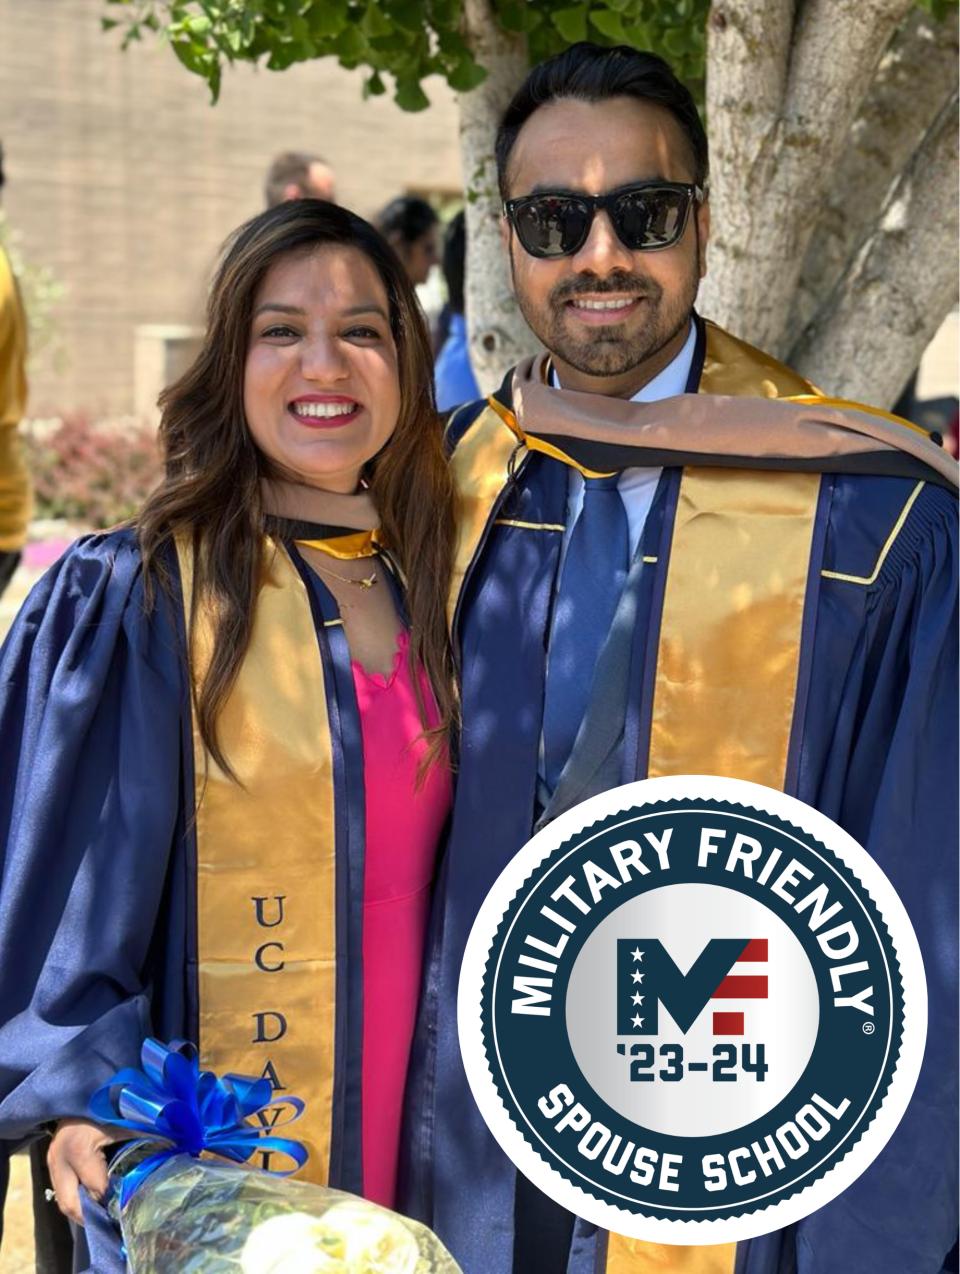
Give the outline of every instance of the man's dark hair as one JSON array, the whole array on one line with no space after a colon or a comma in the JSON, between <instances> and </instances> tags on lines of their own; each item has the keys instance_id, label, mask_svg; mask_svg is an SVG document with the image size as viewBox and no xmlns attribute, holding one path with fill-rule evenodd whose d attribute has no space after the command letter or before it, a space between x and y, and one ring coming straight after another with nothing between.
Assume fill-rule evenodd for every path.
<instances>
[{"instance_id":1,"label":"man's dark hair","mask_svg":"<svg viewBox=\"0 0 960 1274\"><path fill-rule=\"evenodd\" d=\"M420 238L438 222L438 215L428 202L416 196L401 196L394 199L384 207L374 219L374 224L384 237L398 235L405 244L411 244Z\"/></svg>"},{"instance_id":2,"label":"man's dark hair","mask_svg":"<svg viewBox=\"0 0 960 1274\"><path fill-rule=\"evenodd\" d=\"M509 198L508 167L510 156L522 127L538 108L557 99L572 98L593 103L624 96L654 103L668 110L678 122L691 148L694 167L694 182L705 187L708 173L708 144L706 134L691 93L676 76L669 64L657 55L623 46L605 47L581 41L533 68L510 102L497 132L495 152L501 198Z\"/></svg>"},{"instance_id":3,"label":"man's dark hair","mask_svg":"<svg viewBox=\"0 0 960 1274\"><path fill-rule=\"evenodd\" d=\"M272 161L265 180L265 200L268 208L274 207L283 201L285 188L290 184L296 184L305 194L311 165L317 163L326 165L326 161L319 156L304 152L288 151L277 155Z\"/></svg>"}]
</instances>

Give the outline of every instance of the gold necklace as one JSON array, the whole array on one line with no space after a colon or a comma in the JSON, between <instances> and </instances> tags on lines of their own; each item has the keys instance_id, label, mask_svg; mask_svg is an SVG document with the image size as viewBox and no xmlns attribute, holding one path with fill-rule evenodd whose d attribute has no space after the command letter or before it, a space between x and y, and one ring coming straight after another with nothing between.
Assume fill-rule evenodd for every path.
<instances>
[{"instance_id":1,"label":"gold necklace","mask_svg":"<svg viewBox=\"0 0 960 1274\"><path fill-rule=\"evenodd\" d=\"M312 565L322 573L328 575L341 582L354 585L368 590L378 583L378 576L375 568L368 576L362 578L356 579L344 576L327 568L320 566L315 560Z\"/></svg>"}]
</instances>

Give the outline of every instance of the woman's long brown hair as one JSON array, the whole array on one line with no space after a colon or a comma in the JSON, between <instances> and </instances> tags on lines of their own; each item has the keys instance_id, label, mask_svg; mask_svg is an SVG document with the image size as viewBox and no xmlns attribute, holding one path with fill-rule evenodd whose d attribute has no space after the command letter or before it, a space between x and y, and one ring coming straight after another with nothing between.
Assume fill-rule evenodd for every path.
<instances>
[{"instance_id":1,"label":"woman's long brown hair","mask_svg":"<svg viewBox=\"0 0 960 1274\"><path fill-rule=\"evenodd\" d=\"M168 552L176 535L190 535L195 559L192 615L206 602L214 617L212 661L194 697L199 731L209 753L227 773L233 773L218 736L218 721L249 644L258 593L265 577L265 519L260 480L270 475L269 463L255 445L244 416L243 385L255 298L267 271L281 259L331 245L359 249L375 267L388 295L392 333L397 347L401 408L394 434L365 469L387 543L406 577L411 663L424 665L437 700L440 722L429 734L432 758L437 757L456 713L453 662L445 616L455 534L453 485L443 453L434 400L430 340L413 288L393 252L369 224L344 208L312 199L286 202L248 221L228 241L210 291L205 340L193 366L161 396L160 436L166 476L136 519L149 605L158 585L169 589ZM420 701L421 720L426 728L426 710Z\"/></svg>"}]
</instances>

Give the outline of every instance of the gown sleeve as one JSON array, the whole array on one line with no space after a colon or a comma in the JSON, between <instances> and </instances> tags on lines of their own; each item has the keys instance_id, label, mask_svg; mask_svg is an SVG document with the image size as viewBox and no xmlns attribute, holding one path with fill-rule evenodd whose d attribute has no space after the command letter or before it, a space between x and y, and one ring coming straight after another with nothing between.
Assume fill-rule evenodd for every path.
<instances>
[{"instance_id":1,"label":"gown sleeve","mask_svg":"<svg viewBox=\"0 0 960 1274\"><path fill-rule=\"evenodd\" d=\"M909 914L921 948L928 990L929 1022L924 1061L913 1099L893 1136L871 1167L832 1203L799 1223L796 1231L797 1274L869 1269L884 1273L939 1274L956 1240L957 997L958 703L956 502L942 490L926 489L869 589L859 645L847 673L838 710L829 712L832 737L817 805L862 843L888 876Z\"/></svg>"},{"instance_id":2,"label":"gown sleeve","mask_svg":"<svg viewBox=\"0 0 960 1274\"><path fill-rule=\"evenodd\" d=\"M137 1064L142 1040L150 1031L148 959L157 923L178 812L184 674L179 632L169 600L161 596L151 614L145 613L140 559L132 531L119 531L79 541L32 590L0 652L0 854L0 1137L10 1144L29 1136L43 1123L61 1117L85 1115L90 1093L122 1066Z\"/></svg>"}]
</instances>

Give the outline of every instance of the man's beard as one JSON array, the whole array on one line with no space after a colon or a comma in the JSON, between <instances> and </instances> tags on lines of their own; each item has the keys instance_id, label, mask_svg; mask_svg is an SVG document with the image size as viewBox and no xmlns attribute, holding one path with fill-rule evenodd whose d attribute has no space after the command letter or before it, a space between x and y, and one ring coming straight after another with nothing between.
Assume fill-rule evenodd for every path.
<instances>
[{"instance_id":1,"label":"man's beard","mask_svg":"<svg viewBox=\"0 0 960 1274\"><path fill-rule=\"evenodd\" d=\"M665 300L662 287L652 279L626 272L617 272L603 279L586 274L567 280L552 291L544 308L535 310L518 286L514 272L514 290L522 313L531 330L550 353L580 373L600 377L618 376L630 372L648 360L671 341L688 323L699 287L699 274L693 266L682 292ZM617 293L640 297L647 311L645 321L628 332L626 321L587 329L578 337L570 333L566 302L584 293L596 296L606 293Z\"/></svg>"}]
</instances>

